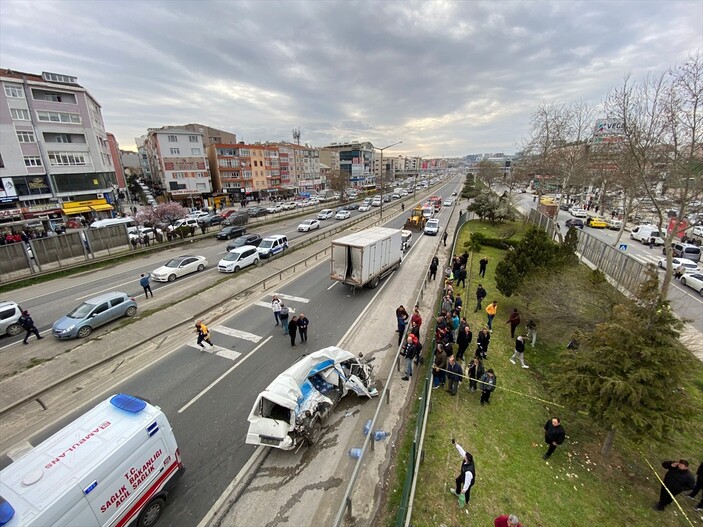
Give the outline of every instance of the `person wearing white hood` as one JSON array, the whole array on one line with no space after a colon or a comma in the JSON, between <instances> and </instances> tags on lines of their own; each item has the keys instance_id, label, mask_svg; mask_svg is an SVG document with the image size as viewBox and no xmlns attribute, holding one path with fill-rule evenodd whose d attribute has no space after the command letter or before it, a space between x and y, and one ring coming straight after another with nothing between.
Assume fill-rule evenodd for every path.
<instances>
[{"instance_id":1,"label":"person wearing white hood","mask_svg":"<svg viewBox=\"0 0 703 527\"><path fill-rule=\"evenodd\" d=\"M525 349L524 336L518 336L515 343L515 349L513 354L510 359L511 364L516 364L515 359L517 358L521 364L522 368L528 369L530 367L524 363L524 353Z\"/></svg>"}]
</instances>

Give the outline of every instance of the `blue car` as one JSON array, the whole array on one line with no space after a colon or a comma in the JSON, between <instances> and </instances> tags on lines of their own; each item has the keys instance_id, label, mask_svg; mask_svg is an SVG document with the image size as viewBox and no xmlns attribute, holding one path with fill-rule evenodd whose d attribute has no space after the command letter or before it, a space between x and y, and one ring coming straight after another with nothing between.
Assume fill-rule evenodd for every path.
<instances>
[{"instance_id":1,"label":"blue car","mask_svg":"<svg viewBox=\"0 0 703 527\"><path fill-rule=\"evenodd\" d=\"M52 327L52 335L59 339L84 338L88 337L94 329L121 317L133 317L137 311L137 305L135 299L122 292L112 292L89 299L55 322Z\"/></svg>"}]
</instances>

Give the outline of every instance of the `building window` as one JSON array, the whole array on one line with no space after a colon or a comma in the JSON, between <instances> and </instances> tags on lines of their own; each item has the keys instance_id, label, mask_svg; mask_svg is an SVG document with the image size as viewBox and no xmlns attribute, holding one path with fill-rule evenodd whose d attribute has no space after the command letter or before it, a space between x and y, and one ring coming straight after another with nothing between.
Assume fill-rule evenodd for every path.
<instances>
[{"instance_id":1,"label":"building window","mask_svg":"<svg viewBox=\"0 0 703 527\"><path fill-rule=\"evenodd\" d=\"M17 135L19 143L34 143L36 142L35 137L33 132L23 131L17 131Z\"/></svg>"},{"instance_id":2,"label":"building window","mask_svg":"<svg viewBox=\"0 0 703 527\"><path fill-rule=\"evenodd\" d=\"M192 143L198 143L198 136L196 135L190 135L189 137L189 141Z\"/></svg>"},{"instance_id":3,"label":"building window","mask_svg":"<svg viewBox=\"0 0 703 527\"><path fill-rule=\"evenodd\" d=\"M65 83L73 84L77 84L77 77L74 77L65 75L43 72L42 76L45 80L49 81Z\"/></svg>"},{"instance_id":4,"label":"building window","mask_svg":"<svg viewBox=\"0 0 703 527\"><path fill-rule=\"evenodd\" d=\"M5 93L8 98L24 98L24 91L21 85L5 84L4 87Z\"/></svg>"},{"instance_id":5,"label":"building window","mask_svg":"<svg viewBox=\"0 0 703 527\"><path fill-rule=\"evenodd\" d=\"M171 148L170 150L170 154L173 155L179 155L180 153L180 149L178 148Z\"/></svg>"},{"instance_id":6,"label":"building window","mask_svg":"<svg viewBox=\"0 0 703 527\"><path fill-rule=\"evenodd\" d=\"M37 117L39 121L50 122L55 122L75 124L81 124L80 114L63 112L37 111Z\"/></svg>"},{"instance_id":7,"label":"building window","mask_svg":"<svg viewBox=\"0 0 703 527\"><path fill-rule=\"evenodd\" d=\"M38 156L24 156L24 162L26 167L38 167L42 166L41 158Z\"/></svg>"},{"instance_id":8,"label":"building window","mask_svg":"<svg viewBox=\"0 0 703 527\"><path fill-rule=\"evenodd\" d=\"M200 148L191 148L191 155L200 155L201 153Z\"/></svg>"},{"instance_id":9,"label":"building window","mask_svg":"<svg viewBox=\"0 0 703 527\"><path fill-rule=\"evenodd\" d=\"M83 166L87 164L86 162L85 155L81 153L61 152L50 152L48 155L49 161L51 166Z\"/></svg>"},{"instance_id":10,"label":"building window","mask_svg":"<svg viewBox=\"0 0 703 527\"><path fill-rule=\"evenodd\" d=\"M169 135L168 138L168 142L178 142L178 137L175 135Z\"/></svg>"},{"instance_id":11,"label":"building window","mask_svg":"<svg viewBox=\"0 0 703 527\"><path fill-rule=\"evenodd\" d=\"M21 120L28 121L30 120L30 116L28 110L24 109L11 108L11 113L12 119L17 120Z\"/></svg>"}]
</instances>

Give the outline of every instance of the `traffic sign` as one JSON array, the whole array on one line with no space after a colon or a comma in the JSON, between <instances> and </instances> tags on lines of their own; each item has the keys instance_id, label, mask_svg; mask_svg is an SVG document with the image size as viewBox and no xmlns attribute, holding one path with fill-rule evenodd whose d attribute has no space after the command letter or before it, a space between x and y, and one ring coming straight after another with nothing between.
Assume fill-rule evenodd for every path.
<instances>
[{"instance_id":1,"label":"traffic sign","mask_svg":"<svg viewBox=\"0 0 703 527\"><path fill-rule=\"evenodd\" d=\"M626 251L628 246L627 244L624 244L620 243L618 249L622 251Z\"/></svg>"}]
</instances>

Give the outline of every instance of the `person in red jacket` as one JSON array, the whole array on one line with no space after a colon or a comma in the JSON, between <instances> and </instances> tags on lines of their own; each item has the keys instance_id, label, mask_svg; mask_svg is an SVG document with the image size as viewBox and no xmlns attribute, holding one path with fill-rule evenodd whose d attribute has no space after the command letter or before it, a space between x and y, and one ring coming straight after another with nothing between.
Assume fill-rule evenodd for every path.
<instances>
[{"instance_id":1,"label":"person in red jacket","mask_svg":"<svg viewBox=\"0 0 703 527\"><path fill-rule=\"evenodd\" d=\"M494 527L522 527L522 525L519 521L517 516L510 514L512 515L502 515L498 517L494 520Z\"/></svg>"}]
</instances>

